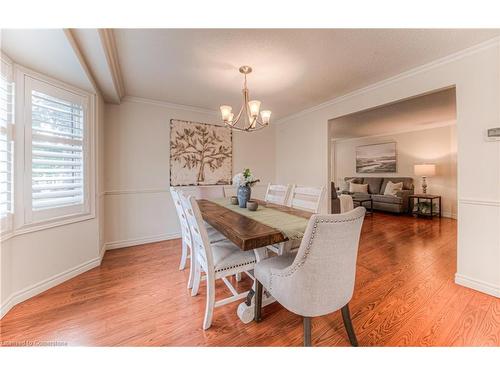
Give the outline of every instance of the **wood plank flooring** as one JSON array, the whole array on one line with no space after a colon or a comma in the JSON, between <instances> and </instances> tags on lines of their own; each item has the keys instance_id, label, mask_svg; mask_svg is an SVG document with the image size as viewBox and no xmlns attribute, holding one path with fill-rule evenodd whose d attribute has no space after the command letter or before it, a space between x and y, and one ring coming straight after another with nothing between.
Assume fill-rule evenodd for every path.
<instances>
[{"instance_id":1,"label":"wood plank flooring","mask_svg":"<svg viewBox=\"0 0 500 375\"><path fill-rule=\"evenodd\" d=\"M180 240L173 240L109 251L105 254L102 265L49 290L13 308L0 322L0 344L4 346L30 343L74 345L119 346L302 346L302 319L275 303L263 309L263 322L244 324L235 316L238 302L216 309L212 327L206 331L201 329L205 304L205 289L203 284L197 297L191 297L186 289L189 270L179 271ZM361 346L500 346L500 299L456 285L453 281L456 268L456 221L446 218L430 220L376 213L366 217L362 233L358 262L355 292L350 307L354 326ZM338 311L327 316L313 319L313 346L349 346L343 323ZM252 281L245 277L240 283L232 282L240 292L248 289ZM222 282L217 282L218 298L229 295Z\"/></svg>"}]
</instances>

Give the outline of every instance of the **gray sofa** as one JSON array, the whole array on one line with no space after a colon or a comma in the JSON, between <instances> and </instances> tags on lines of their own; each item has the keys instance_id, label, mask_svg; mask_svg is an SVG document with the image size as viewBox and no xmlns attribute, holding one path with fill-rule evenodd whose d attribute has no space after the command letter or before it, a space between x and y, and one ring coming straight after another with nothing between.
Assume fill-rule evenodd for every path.
<instances>
[{"instance_id":1,"label":"gray sofa","mask_svg":"<svg viewBox=\"0 0 500 375\"><path fill-rule=\"evenodd\" d=\"M407 213L411 212L413 208L412 206L413 202L410 201L409 196L414 193L414 189L413 178L407 177L346 177L343 179L347 182L351 182L363 184L368 184L368 195L373 199L373 209L378 210L396 213ZM394 183L403 182L403 191L398 192L396 196L386 195L383 194L385 190L388 181L392 181ZM355 193L354 196L367 196L363 193Z\"/></svg>"}]
</instances>

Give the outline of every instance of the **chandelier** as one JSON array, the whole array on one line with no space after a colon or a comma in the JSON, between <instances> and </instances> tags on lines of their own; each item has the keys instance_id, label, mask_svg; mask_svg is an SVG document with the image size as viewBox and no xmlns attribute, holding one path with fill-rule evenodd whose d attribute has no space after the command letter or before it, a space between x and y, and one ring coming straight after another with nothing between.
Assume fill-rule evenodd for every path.
<instances>
[{"instance_id":1,"label":"chandelier","mask_svg":"<svg viewBox=\"0 0 500 375\"><path fill-rule=\"evenodd\" d=\"M237 130L250 132L262 129L268 126L271 114L271 111L267 110L260 111L261 102L257 100L250 100L249 93L247 86L247 74L252 73L252 68L249 66L243 66L239 68L240 73L244 74L244 84L242 92L243 94L243 104L236 116L235 117L231 106L225 105L220 106L220 109L223 121L225 125L233 129ZM260 112L260 121L259 118L259 110Z\"/></svg>"}]
</instances>

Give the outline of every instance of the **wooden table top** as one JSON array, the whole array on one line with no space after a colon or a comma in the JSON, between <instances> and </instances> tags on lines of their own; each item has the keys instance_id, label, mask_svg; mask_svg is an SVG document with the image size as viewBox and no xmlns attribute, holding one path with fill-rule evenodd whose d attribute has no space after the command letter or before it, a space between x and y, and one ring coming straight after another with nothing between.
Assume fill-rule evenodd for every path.
<instances>
[{"instance_id":1,"label":"wooden table top","mask_svg":"<svg viewBox=\"0 0 500 375\"><path fill-rule=\"evenodd\" d=\"M201 213L204 220L220 232L244 251L279 243L287 240L283 233L278 230L220 205L214 202L201 198L198 202ZM312 213L284 206L267 203L256 199L260 206L271 208L293 215L309 219L312 215Z\"/></svg>"}]
</instances>

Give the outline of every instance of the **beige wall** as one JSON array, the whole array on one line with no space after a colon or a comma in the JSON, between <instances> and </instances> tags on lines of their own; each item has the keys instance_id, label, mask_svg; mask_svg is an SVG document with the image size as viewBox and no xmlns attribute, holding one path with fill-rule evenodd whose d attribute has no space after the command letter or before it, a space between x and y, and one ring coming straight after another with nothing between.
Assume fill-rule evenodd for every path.
<instances>
[{"instance_id":1,"label":"beige wall","mask_svg":"<svg viewBox=\"0 0 500 375\"><path fill-rule=\"evenodd\" d=\"M96 97L96 129L94 146L95 155L94 166L96 170L96 198L95 217L87 220L21 234L17 234L13 237L1 242L1 260L0 317L4 315L11 307L66 280L100 264L101 258L100 238L103 236L102 227L104 212L99 192L102 188L103 160L103 116L104 104L101 97Z\"/></svg>"},{"instance_id":2,"label":"beige wall","mask_svg":"<svg viewBox=\"0 0 500 375\"><path fill-rule=\"evenodd\" d=\"M354 176L377 177L414 177L415 192L421 192L421 178L414 175L413 165L424 162L436 164L437 171L436 176L427 178L428 186L427 192L431 194L438 194L442 196L443 216L456 218L457 203L456 198L456 150L455 125L430 129L389 135L369 137L338 141L334 143L332 151L335 162L333 169L333 179L338 187L345 177ZM356 153L356 146L380 143L397 142L397 173L381 174L374 173L366 174L358 174L355 167Z\"/></svg>"},{"instance_id":3,"label":"beige wall","mask_svg":"<svg viewBox=\"0 0 500 375\"><path fill-rule=\"evenodd\" d=\"M500 208L500 191L498 183L500 179L500 142L486 142L484 136L487 128L498 126L500 118L500 45L497 39L430 64L342 97L313 109L285 119L278 124L276 132L277 146L276 174L278 183L293 182L324 185L328 184L330 138L328 132L328 120L356 112L448 87L456 86L457 100L457 143L458 255L456 282L500 297Z\"/></svg>"},{"instance_id":4,"label":"beige wall","mask_svg":"<svg viewBox=\"0 0 500 375\"><path fill-rule=\"evenodd\" d=\"M105 158L105 203L106 213L105 228L107 248L113 248L177 237L179 233L178 221L169 191L169 156L170 118L216 123L220 120L216 113L184 109L163 103L126 100L119 105L106 105ZM270 128L253 134L237 132L233 132L233 172L239 171L248 166L264 183L275 180L275 145L274 128Z\"/></svg>"}]
</instances>

